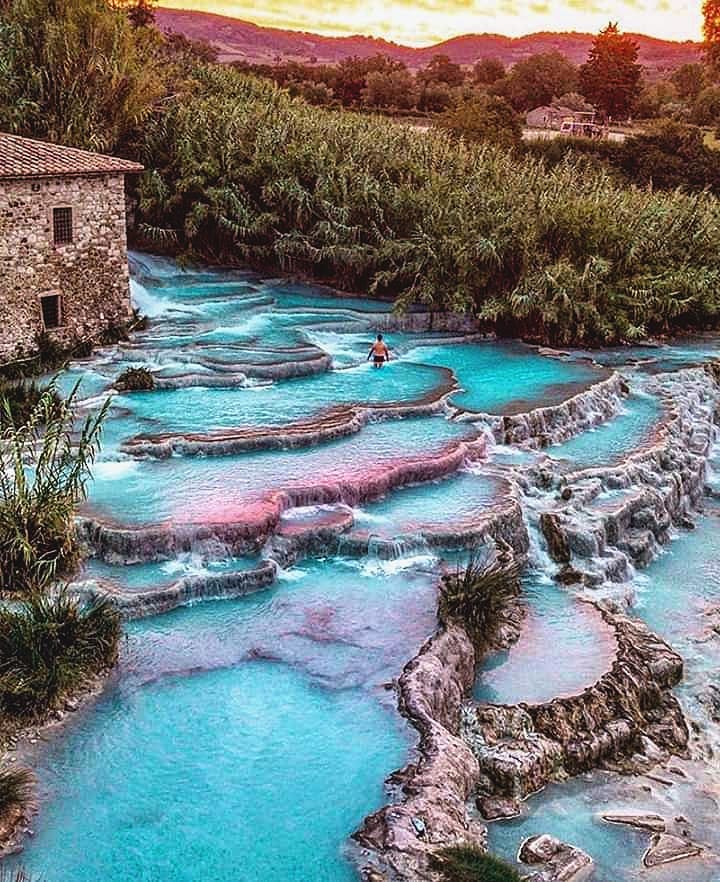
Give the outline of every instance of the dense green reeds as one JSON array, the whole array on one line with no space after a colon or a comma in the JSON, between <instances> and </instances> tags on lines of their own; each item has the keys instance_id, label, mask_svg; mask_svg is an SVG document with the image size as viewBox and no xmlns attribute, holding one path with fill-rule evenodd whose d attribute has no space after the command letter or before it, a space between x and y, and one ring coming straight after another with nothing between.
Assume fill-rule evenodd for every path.
<instances>
[{"instance_id":1,"label":"dense green reeds","mask_svg":"<svg viewBox=\"0 0 720 882\"><path fill-rule=\"evenodd\" d=\"M433 867L439 871L444 882L520 882L520 875L515 869L506 863L474 846L468 845L459 845L440 850L432 859Z\"/></svg>"},{"instance_id":2,"label":"dense green reeds","mask_svg":"<svg viewBox=\"0 0 720 882\"><path fill-rule=\"evenodd\" d=\"M25 593L42 590L55 580L69 574L77 562L79 551L74 519L78 503L84 499L92 465L99 448L101 430L108 403L97 413L88 417L76 432L73 410L76 396L75 391L62 402L52 382L40 395L30 413L22 422L16 423L10 403L0 397L5 426L0 437L0 592Z\"/></svg>"},{"instance_id":3,"label":"dense green reeds","mask_svg":"<svg viewBox=\"0 0 720 882\"><path fill-rule=\"evenodd\" d=\"M213 260L252 261L333 281L346 288L394 293L401 305L417 300L433 308L469 311L504 331L560 343L579 342L602 343L638 339L651 332L714 324L720 304L720 202L706 193L660 192L620 184L611 174L568 156L549 169L541 160L453 140L438 132L422 133L379 118L323 110L302 104L268 83L255 81L228 70L206 67L196 71L198 87L187 101L173 103L147 126L143 159L150 169L141 186L142 231L147 242L186 250Z\"/></svg>"},{"instance_id":4,"label":"dense green reeds","mask_svg":"<svg viewBox=\"0 0 720 882\"><path fill-rule=\"evenodd\" d=\"M441 622L446 624L453 622L462 625L479 648L483 648L492 640L510 601L520 593L520 568L509 549L502 549L497 555L488 561L479 551L472 551L467 562L444 574L441 581L438 612Z\"/></svg>"}]
</instances>

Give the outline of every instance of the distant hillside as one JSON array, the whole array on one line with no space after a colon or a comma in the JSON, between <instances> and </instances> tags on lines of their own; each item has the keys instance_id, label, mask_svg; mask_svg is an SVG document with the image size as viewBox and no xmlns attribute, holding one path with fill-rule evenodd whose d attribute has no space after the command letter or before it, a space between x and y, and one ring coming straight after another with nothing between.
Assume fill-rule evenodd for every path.
<instances>
[{"instance_id":1,"label":"distant hillside","mask_svg":"<svg viewBox=\"0 0 720 882\"><path fill-rule=\"evenodd\" d=\"M179 32L192 39L202 39L216 45L223 61L242 59L255 62L271 62L279 57L283 60L337 62L349 56L365 57L381 53L402 61L414 68L424 66L434 54L443 53L459 64L472 64L479 58L488 56L500 58L507 66L538 52L559 51L575 64L585 61L593 35L576 33L537 33L518 38L489 34L459 36L431 47L417 49L366 36L332 37L263 27L233 18L201 12L159 8L156 13L157 23L162 30ZM699 60L702 47L698 43L666 41L642 35L632 35L640 47L640 62L651 72L658 72Z\"/></svg>"}]
</instances>

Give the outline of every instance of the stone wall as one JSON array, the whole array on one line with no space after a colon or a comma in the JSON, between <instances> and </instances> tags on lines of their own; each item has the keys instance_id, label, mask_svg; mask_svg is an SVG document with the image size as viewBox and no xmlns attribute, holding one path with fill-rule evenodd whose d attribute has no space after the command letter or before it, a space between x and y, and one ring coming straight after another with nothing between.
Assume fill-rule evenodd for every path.
<instances>
[{"instance_id":1,"label":"stone wall","mask_svg":"<svg viewBox=\"0 0 720 882\"><path fill-rule=\"evenodd\" d=\"M47 331L51 337L64 345L85 338L94 339L110 326L126 323L131 315L127 258L124 181L121 174L0 181L0 347L0 361L7 361L17 354L34 350L36 336L43 330L40 296L46 294L61 294L61 327ZM73 208L73 243L55 246L53 239L53 207Z\"/></svg>"}]
</instances>

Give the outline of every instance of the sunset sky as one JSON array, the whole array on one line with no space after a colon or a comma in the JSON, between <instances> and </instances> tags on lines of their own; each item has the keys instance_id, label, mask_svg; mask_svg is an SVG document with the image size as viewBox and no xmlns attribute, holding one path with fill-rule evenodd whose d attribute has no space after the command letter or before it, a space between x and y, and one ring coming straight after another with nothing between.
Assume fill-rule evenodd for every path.
<instances>
[{"instance_id":1,"label":"sunset sky","mask_svg":"<svg viewBox=\"0 0 720 882\"><path fill-rule=\"evenodd\" d=\"M562 31L596 31L611 19L619 22L622 29L675 40L701 39L701 0L345 0L187 0L161 0L161 5L214 12L232 16L264 25L333 35L368 34L415 46L428 45L459 34L490 32L517 36L541 30Z\"/></svg>"}]
</instances>

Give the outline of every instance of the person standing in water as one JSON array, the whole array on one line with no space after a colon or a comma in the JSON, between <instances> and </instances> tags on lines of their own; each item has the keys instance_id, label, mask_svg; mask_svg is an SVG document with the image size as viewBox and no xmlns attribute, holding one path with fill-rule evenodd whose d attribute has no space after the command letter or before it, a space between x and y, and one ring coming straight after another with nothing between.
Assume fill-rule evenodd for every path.
<instances>
[{"instance_id":1,"label":"person standing in water","mask_svg":"<svg viewBox=\"0 0 720 882\"><path fill-rule=\"evenodd\" d=\"M383 339L383 335L379 333L377 336L376 340L372 345L367 360L373 359L373 364L374 368L382 368L385 362L389 360L390 356L388 347Z\"/></svg>"}]
</instances>

